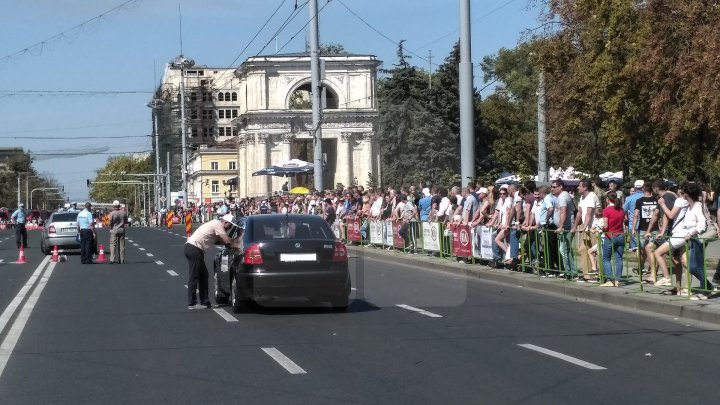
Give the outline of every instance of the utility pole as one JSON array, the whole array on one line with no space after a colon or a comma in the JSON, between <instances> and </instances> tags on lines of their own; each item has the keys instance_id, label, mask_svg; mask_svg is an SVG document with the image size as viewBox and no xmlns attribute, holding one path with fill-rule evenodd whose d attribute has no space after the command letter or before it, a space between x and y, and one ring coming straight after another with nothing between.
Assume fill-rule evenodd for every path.
<instances>
[{"instance_id":1,"label":"utility pole","mask_svg":"<svg viewBox=\"0 0 720 405\"><path fill-rule=\"evenodd\" d=\"M182 54L170 62L172 67L180 69L180 95L181 129L182 166L181 169L181 180L183 196L183 204L187 206L188 197L187 190L187 149L186 140L187 136L185 102L185 80L184 71L187 67L191 67L195 64L194 60L185 58Z\"/></svg>"},{"instance_id":2,"label":"utility pole","mask_svg":"<svg viewBox=\"0 0 720 405\"><path fill-rule=\"evenodd\" d=\"M546 142L546 131L545 108L545 83L543 69L539 73L537 109L538 121L537 123L538 127L538 182L548 182Z\"/></svg>"},{"instance_id":3,"label":"utility pole","mask_svg":"<svg viewBox=\"0 0 720 405\"><path fill-rule=\"evenodd\" d=\"M167 176L166 183L166 208L169 210L171 203L170 199L171 201L170 168L170 152L167 152L167 156L166 163L167 166L166 171Z\"/></svg>"},{"instance_id":4,"label":"utility pole","mask_svg":"<svg viewBox=\"0 0 720 405\"><path fill-rule=\"evenodd\" d=\"M20 181L20 173L18 173L17 184L17 202L18 208L21 201Z\"/></svg>"},{"instance_id":5,"label":"utility pole","mask_svg":"<svg viewBox=\"0 0 720 405\"><path fill-rule=\"evenodd\" d=\"M323 181L323 157L322 150L321 105L321 87L319 57L319 36L318 9L317 0L309 0L310 8L310 46L311 68L312 106L313 155L314 179L315 189L320 191L324 190Z\"/></svg>"},{"instance_id":6,"label":"utility pole","mask_svg":"<svg viewBox=\"0 0 720 405\"><path fill-rule=\"evenodd\" d=\"M460 51L459 74L459 82L460 126L461 173L461 185L475 179L474 111L473 92L473 73L471 57L471 34L470 11L470 0L460 0Z\"/></svg>"},{"instance_id":7,"label":"utility pole","mask_svg":"<svg viewBox=\"0 0 720 405\"><path fill-rule=\"evenodd\" d=\"M431 91L432 87L432 52L433 51L429 50L428 63L429 61L429 88Z\"/></svg>"}]
</instances>

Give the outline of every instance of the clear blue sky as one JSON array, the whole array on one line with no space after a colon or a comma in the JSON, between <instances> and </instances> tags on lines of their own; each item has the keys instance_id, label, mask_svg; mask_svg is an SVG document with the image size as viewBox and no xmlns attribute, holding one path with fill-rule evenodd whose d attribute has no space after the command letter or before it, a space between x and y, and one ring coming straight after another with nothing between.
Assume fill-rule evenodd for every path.
<instances>
[{"instance_id":1,"label":"clear blue sky","mask_svg":"<svg viewBox=\"0 0 720 405\"><path fill-rule=\"evenodd\" d=\"M0 130L0 146L19 146L36 153L34 166L41 173L51 175L65 186L66 194L73 200L87 200L86 178L94 178L96 170L104 166L110 154L150 150L151 112L146 106L167 62L180 53L178 3L182 10L183 52L199 64L228 67L283 0L136 0L116 11L40 46L32 47L122 4L127 0L23 0L0 2ZM395 41L405 39L407 48L425 58L432 49L433 62L441 63L458 37L459 15L458 0L342 0L346 5L384 35ZM537 26L538 9L528 9L528 0L474 0L471 5L473 58L474 63L504 47L512 48L521 40L523 30ZM333 0L320 13L320 43L341 43L348 52L377 55L388 68L395 62L396 45L368 27L337 1ZM258 53L293 10L296 0L285 0L274 18L233 66ZM281 52L304 51L306 34L304 30L291 40L309 18L307 7L277 37L278 48L290 41ZM94 94L72 95L52 91L135 92L128 94ZM105 151L72 158L46 155L80 151ZM427 63L414 56L411 63L427 68ZM275 53L275 40L262 53ZM482 86L480 70L475 68L477 86ZM55 139L30 139L49 136ZM327 0L318 0L321 8ZM33 93L11 91L39 91Z\"/></svg>"}]
</instances>

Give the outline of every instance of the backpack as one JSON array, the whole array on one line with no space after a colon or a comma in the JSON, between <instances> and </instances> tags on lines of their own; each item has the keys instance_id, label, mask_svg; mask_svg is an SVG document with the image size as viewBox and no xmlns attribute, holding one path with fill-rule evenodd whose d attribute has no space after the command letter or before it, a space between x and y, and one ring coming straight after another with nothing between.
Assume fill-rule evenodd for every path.
<instances>
[{"instance_id":1,"label":"backpack","mask_svg":"<svg viewBox=\"0 0 720 405\"><path fill-rule=\"evenodd\" d=\"M711 216L707 206L705 203L701 203L703 211L704 218L706 223L706 230L701 234L697 236L702 239L711 238L716 238L718 235L718 231L716 223Z\"/></svg>"}]
</instances>

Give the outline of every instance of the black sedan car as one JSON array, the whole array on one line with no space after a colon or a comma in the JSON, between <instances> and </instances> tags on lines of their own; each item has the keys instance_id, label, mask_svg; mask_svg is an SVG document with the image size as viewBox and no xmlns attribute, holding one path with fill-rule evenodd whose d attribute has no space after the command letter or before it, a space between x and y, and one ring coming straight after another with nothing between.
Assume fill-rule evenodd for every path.
<instances>
[{"instance_id":1,"label":"black sedan car","mask_svg":"<svg viewBox=\"0 0 720 405\"><path fill-rule=\"evenodd\" d=\"M214 265L215 299L218 304L231 304L235 313L246 309L251 300L304 297L309 298L311 303L329 302L334 310L344 311L348 305L351 283L348 268L347 250L344 244L338 241L327 222L318 216L289 214L273 214L269 215L257 215L244 218L243 252L225 249L217 254Z\"/></svg>"}]
</instances>

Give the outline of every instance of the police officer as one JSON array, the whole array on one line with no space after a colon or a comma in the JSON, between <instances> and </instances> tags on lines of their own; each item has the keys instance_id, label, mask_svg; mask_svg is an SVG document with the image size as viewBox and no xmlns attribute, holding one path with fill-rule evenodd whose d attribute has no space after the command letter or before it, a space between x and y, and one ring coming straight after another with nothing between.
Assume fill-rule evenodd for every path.
<instances>
[{"instance_id":1,"label":"police officer","mask_svg":"<svg viewBox=\"0 0 720 405\"><path fill-rule=\"evenodd\" d=\"M19 202L18 209L12 214L11 218L15 224L16 242L18 250L22 245L24 248L28 248L27 241L27 231L26 229L27 215L24 210L24 204Z\"/></svg>"},{"instance_id":2,"label":"police officer","mask_svg":"<svg viewBox=\"0 0 720 405\"><path fill-rule=\"evenodd\" d=\"M89 202L85 204L85 209L78 214L77 221L77 227L80 235L81 255L81 264L93 264L94 242L96 236L92 211L92 206Z\"/></svg>"}]
</instances>

